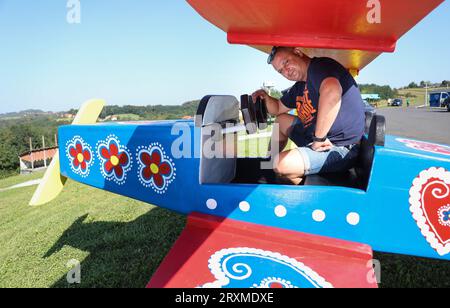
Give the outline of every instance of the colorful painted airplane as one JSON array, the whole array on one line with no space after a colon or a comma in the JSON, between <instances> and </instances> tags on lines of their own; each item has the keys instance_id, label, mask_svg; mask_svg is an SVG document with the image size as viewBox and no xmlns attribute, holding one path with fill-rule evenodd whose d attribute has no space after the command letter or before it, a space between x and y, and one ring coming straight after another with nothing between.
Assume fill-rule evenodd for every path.
<instances>
[{"instance_id":1,"label":"colorful painted airplane","mask_svg":"<svg viewBox=\"0 0 450 308\"><path fill-rule=\"evenodd\" d=\"M237 158L234 145L239 131L245 129L239 122L239 107L242 111L248 133L256 133L259 123L264 125L267 116L261 106L254 108L246 95L240 101L232 96L206 96L201 102L194 121L177 121L106 123L95 124L104 104L101 100L90 101L81 108L73 124L59 128L59 159L55 158L31 201L32 205L44 204L55 198L61 191L67 178L98 188L188 215L188 225L149 283L148 287L286 288L307 287L378 287L374 275L372 250L450 260L450 146L385 135L385 119L379 115L368 120L367 135L363 141L359 164L355 169L345 173L306 177L304 185L296 186L277 185L273 180L273 171L260 169L265 158ZM309 56L326 56L336 59L355 74L384 52L394 52L397 40L443 2L439 0L356 1L338 0L311 1L307 0L260 1L244 0L188 0L189 4L203 17L227 33L229 43L250 45L267 53L272 46L301 46ZM222 155L208 156L206 147Z\"/></svg>"}]
</instances>

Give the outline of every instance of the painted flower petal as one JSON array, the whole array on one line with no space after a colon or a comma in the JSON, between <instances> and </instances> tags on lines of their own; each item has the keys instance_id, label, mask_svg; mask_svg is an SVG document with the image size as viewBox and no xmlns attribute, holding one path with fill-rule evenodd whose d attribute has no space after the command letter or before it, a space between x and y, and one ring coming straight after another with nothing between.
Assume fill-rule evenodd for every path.
<instances>
[{"instance_id":1,"label":"painted flower petal","mask_svg":"<svg viewBox=\"0 0 450 308\"><path fill-rule=\"evenodd\" d=\"M155 164L159 166L161 163L161 154L159 150L154 150L152 153L151 159L151 163Z\"/></svg>"},{"instance_id":2,"label":"painted flower petal","mask_svg":"<svg viewBox=\"0 0 450 308\"><path fill-rule=\"evenodd\" d=\"M119 160L121 165L124 166L128 165L129 160L128 155L126 152L122 152L120 155Z\"/></svg>"},{"instance_id":3,"label":"painted flower petal","mask_svg":"<svg viewBox=\"0 0 450 308\"><path fill-rule=\"evenodd\" d=\"M105 167L105 171L108 173L112 173L110 172L112 171L114 167L111 162L111 161L108 160L105 164L104 167Z\"/></svg>"},{"instance_id":4,"label":"painted flower petal","mask_svg":"<svg viewBox=\"0 0 450 308\"><path fill-rule=\"evenodd\" d=\"M118 156L119 149L118 148L118 147L115 142L111 141L113 142L111 142L109 147L111 156Z\"/></svg>"},{"instance_id":5,"label":"painted flower petal","mask_svg":"<svg viewBox=\"0 0 450 308\"><path fill-rule=\"evenodd\" d=\"M77 142L76 145L77 154L82 153L83 149L82 144L79 142Z\"/></svg>"},{"instance_id":6,"label":"painted flower petal","mask_svg":"<svg viewBox=\"0 0 450 308\"><path fill-rule=\"evenodd\" d=\"M172 168L171 167L167 162L163 162L159 167L159 173L163 175L168 175L172 172Z\"/></svg>"},{"instance_id":7,"label":"painted flower petal","mask_svg":"<svg viewBox=\"0 0 450 308\"><path fill-rule=\"evenodd\" d=\"M154 181L155 185L159 188L162 188L164 184L164 182L163 177L159 174L155 174L154 177Z\"/></svg>"},{"instance_id":8,"label":"painted flower petal","mask_svg":"<svg viewBox=\"0 0 450 308\"><path fill-rule=\"evenodd\" d=\"M69 152L70 156L74 158L76 158L78 153L76 148L74 147L70 147Z\"/></svg>"},{"instance_id":9,"label":"painted flower petal","mask_svg":"<svg viewBox=\"0 0 450 308\"><path fill-rule=\"evenodd\" d=\"M77 157L76 156L73 160L73 164L77 169L79 167L80 163Z\"/></svg>"},{"instance_id":10,"label":"painted flower petal","mask_svg":"<svg viewBox=\"0 0 450 308\"><path fill-rule=\"evenodd\" d=\"M81 163L81 167L83 171L87 169L87 165L86 161L84 161Z\"/></svg>"},{"instance_id":11,"label":"painted flower petal","mask_svg":"<svg viewBox=\"0 0 450 308\"><path fill-rule=\"evenodd\" d=\"M100 150L100 153L103 158L107 160L109 160L111 156L108 149L104 146L102 146Z\"/></svg>"},{"instance_id":12,"label":"painted flower petal","mask_svg":"<svg viewBox=\"0 0 450 308\"><path fill-rule=\"evenodd\" d=\"M146 152L143 152L142 154L141 152L140 159L145 166L150 166L152 162L151 159L150 155Z\"/></svg>"},{"instance_id":13,"label":"painted flower petal","mask_svg":"<svg viewBox=\"0 0 450 308\"><path fill-rule=\"evenodd\" d=\"M122 178L124 174L123 169L120 165L119 165L115 167L114 170L118 178Z\"/></svg>"},{"instance_id":14,"label":"painted flower petal","mask_svg":"<svg viewBox=\"0 0 450 308\"><path fill-rule=\"evenodd\" d=\"M145 168L144 168L142 172L142 175L145 180L148 181L152 178L152 174L153 175L149 166Z\"/></svg>"},{"instance_id":15,"label":"painted flower petal","mask_svg":"<svg viewBox=\"0 0 450 308\"><path fill-rule=\"evenodd\" d=\"M83 156L85 160L86 161L88 161L88 163L91 159L91 155L90 151L86 150L83 152Z\"/></svg>"}]
</instances>

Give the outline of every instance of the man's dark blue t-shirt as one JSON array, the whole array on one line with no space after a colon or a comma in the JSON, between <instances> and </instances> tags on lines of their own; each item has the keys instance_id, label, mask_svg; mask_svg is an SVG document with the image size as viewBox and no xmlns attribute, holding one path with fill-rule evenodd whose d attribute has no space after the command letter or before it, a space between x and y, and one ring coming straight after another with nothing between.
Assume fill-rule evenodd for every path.
<instances>
[{"instance_id":1,"label":"man's dark blue t-shirt","mask_svg":"<svg viewBox=\"0 0 450 308\"><path fill-rule=\"evenodd\" d=\"M307 82L297 82L281 99L282 103L288 108L297 109L298 117L303 125L304 131L305 143L310 143L315 132L320 94L319 93L320 87L323 81L329 77L333 77L339 80L343 91L341 108L335 121L327 137L335 146L346 146L358 143L361 139L364 133L365 121L365 112L361 94L354 79L346 69L338 62L330 58L313 58L308 69Z\"/></svg>"}]
</instances>

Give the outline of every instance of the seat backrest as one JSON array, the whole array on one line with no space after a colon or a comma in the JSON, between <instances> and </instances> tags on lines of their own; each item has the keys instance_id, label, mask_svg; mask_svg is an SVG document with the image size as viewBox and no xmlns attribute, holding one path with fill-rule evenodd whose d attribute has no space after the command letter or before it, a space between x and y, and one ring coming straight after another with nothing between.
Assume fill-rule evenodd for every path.
<instances>
[{"instance_id":1,"label":"seat backrest","mask_svg":"<svg viewBox=\"0 0 450 308\"><path fill-rule=\"evenodd\" d=\"M368 184L372 169L375 151L375 146L385 146L385 135L386 125L384 116L378 115L373 115L368 134L368 136L363 138L361 142L360 149L359 160L356 169L361 186L361 188L367 189Z\"/></svg>"},{"instance_id":2,"label":"seat backrest","mask_svg":"<svg viewBox=\"0 0 450 308\"><path fill-rule=\"evenodd\" d=\"M374 114L371 112L366 111L365 114L365 120L366 118L365 125L365 134L369 135L370 129L371 124Z\"/></svg>"},{"instance_id":3,"label":"seat backrest","mask_svg":"<svg viewBox=\"0 0 450 308\"><path fill-rule=\"evenodd\" d=\"M234 96L206 96L200 103L195 119L196 126L201 128L201 147L200 170L200 183L205 184L229 183L234 179L236 174L237 152L237 134L230 134L221 138L214 137L217 133L221 133L220 128L226 123L235 123L239 122L239 102Z\"/></svg>"}]
</instances>

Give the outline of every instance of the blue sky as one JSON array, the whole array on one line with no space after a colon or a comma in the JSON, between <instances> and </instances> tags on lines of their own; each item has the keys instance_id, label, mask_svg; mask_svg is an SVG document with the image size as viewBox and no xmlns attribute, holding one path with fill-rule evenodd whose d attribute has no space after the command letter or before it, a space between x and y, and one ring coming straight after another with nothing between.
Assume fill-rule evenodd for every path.
<instances>
[{"instance_id":1,"label":"blue sky","mask_svg":"<svg viewBox=\"0 0 450 308\"><path fill-rule=\"evenodd\" d=\"M60 111L78 107L86 100L92 98L105 98L108 104L133 105L178 104L210 94L229 94L237 96L257 89L267 80L274 81L277 88L283 89L292 85L266 64L266 55L247 46L229 45L226 41L226 35L203 19L183 0L154 1L150 0L81 0L81 24L70 24L66 22L67 0L0 0L0 113L36 108L45 110ZM450 1L447 1L399 41L396 53L383 55L362 71L358 81L364 83L388 84L394 87L404 86L412 81L428 80L438 82L450 78L450 35L449 31Z\"/></svg>"}]
</instances>

